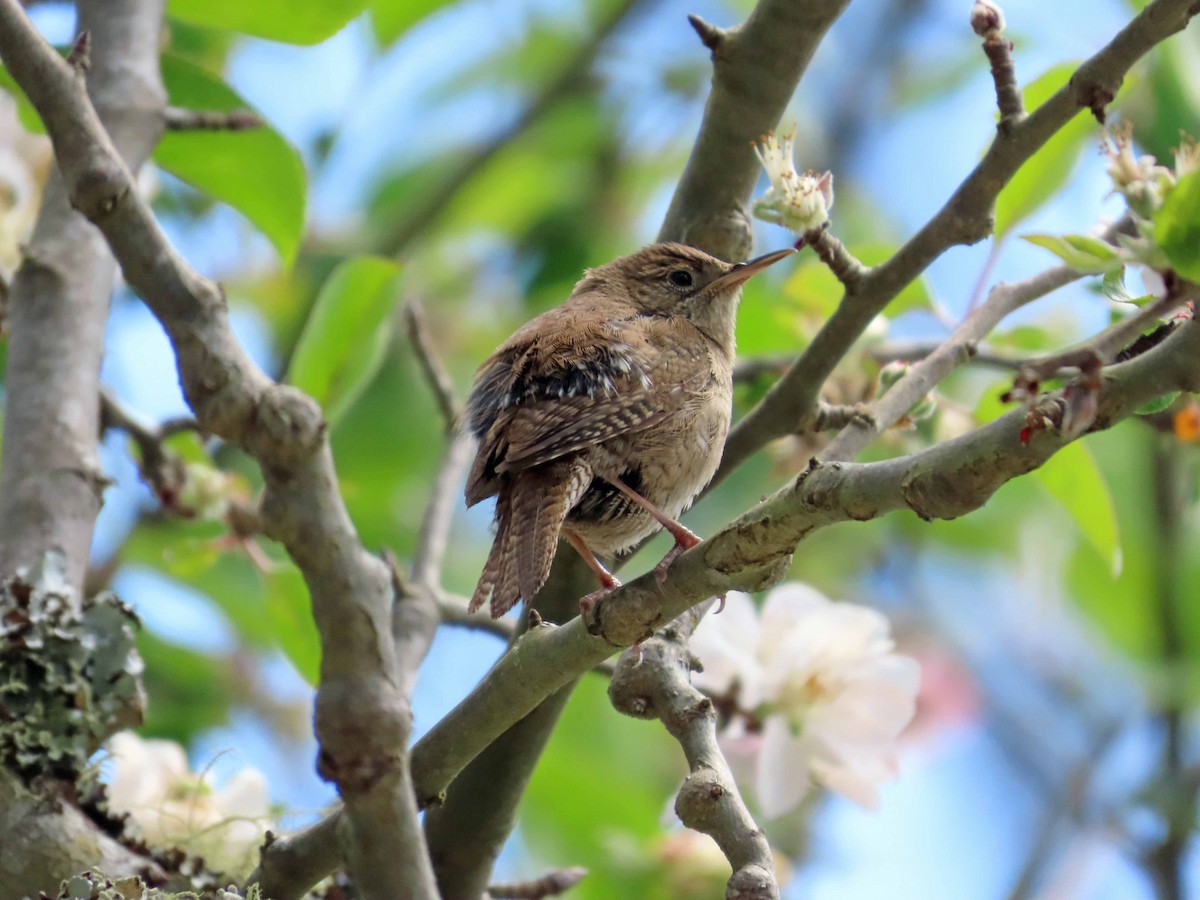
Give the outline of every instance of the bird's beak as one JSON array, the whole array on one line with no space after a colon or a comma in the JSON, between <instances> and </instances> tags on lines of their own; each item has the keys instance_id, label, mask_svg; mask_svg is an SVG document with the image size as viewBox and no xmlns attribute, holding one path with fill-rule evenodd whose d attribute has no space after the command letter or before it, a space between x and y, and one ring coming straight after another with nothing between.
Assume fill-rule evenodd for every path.
<instances>
[{"instance_id":1,"label":"bird's beak","mask_svg":"<svg viewBox=\"0 0 1200 900\"><path fill-rule=\"evenodd\" d=\"M763 255L743 263L738 263L728 272L720 276L709 285L710 290L720 292L734 288L739 287L760 271L796 252L795 248L788 248Z\"/></svg>"}]
</instances>

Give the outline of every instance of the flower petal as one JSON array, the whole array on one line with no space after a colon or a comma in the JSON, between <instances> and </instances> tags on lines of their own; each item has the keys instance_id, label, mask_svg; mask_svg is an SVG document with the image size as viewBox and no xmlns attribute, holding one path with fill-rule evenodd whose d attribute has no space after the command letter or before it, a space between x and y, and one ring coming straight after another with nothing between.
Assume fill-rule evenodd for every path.
<instances>
[{"instance_id":1,"label":"flower petal","mask_svg":"<svg viewBox=\"0 0 1200 900\"><path fill-rule=\"evenodd\" d=\"M756 779L756 793L760 808L766 818L776 818L792 810L803 800L811 785L809 774L810 754L803 738L794 735L787 721L779 716L770 716L764 723L762 743Z\"/></svg>"}]
</instances>

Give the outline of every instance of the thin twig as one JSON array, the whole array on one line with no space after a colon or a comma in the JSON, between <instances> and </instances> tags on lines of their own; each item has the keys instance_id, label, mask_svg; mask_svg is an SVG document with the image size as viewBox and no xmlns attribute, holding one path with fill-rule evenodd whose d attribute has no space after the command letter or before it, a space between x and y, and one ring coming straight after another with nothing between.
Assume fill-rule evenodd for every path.
<instances>
[{"instance_id":1,"label":"thin twig","mask_svg":"<svg viewBox=\"0 0 1200 900\"><path fill-rule=\"evenodd\" d=\"M852 291L862 278L869 274L870 268L864 265L852 255L840 240L832 234L828 226L806 233L796 247L810 246L818 257L847 291Z\"/></svg>"},{"instance_id":2,"label":"thin twig","mask_svg":"<svg viewBox=\"0 0 1200 900\"><path fill-rule=\"evenodd\" d=\"M823 431L840 430L852 424L860 422L870 427L874 422L870 409L866 404L834 405L820 401L812 429L818 432Z\"/></svg>"},{"instance_id":3,"label":"thin twig","mask_svg":"<svg viewBox=\"0 0 1200 900\"><path fill-rule=\"evenodd\" d=\"M1081 277L1078 273L1066 266L1058 266L1020 282L998 285L991 290L986 300L968 315L954 332L925 358L914 364L904 376L867 408L866 415L852 420L824 451L821 457L827 460L852 460L872 438L899 420L947 375L974 355L977 342L987 335L1011 312Z\"/></svg>"},{"instance_id":4,"label":"thin twig","mask_svg":"<svg viewBox=\"0 0 1200 900\"><path fill-rule=\"evenodd\" d=\"M496 884L488 886L488 896L494 900L542 900L547 897L557 896L565 892L578 883L588 874L588 869L581 867L570 867L553 871L534 881Z\"/></svg>"},{"instance_id":5,"label":"thin twig","mask_svg":"<svg viewBox=\"0 0 1200 900\"><path fill-rule=\"evenodd\" d=\"M124 431L137 446L140 458L138 465L139 475L152 491L165 510L186 515L192 513L179 505L180 494L186 479L185 467L181 458L165 446L165 441L172 435L190 430L199 430L195 419L185 417L169 420L158 427L152 426L124 406L110 389L102 386L100 391L101 431L116 429Z\"/></svg>"},{"instance_id":6,"label":"thin twig","mask_svg":"<svg viewBox=\"0 0 1200 900\"><path fill-rule=\"evenodd\" d=\"M1087 801L1094 776L1103 763L1107 752L1122 731L1117 723L1110 723L1101 728L1088 751L1072 765L1064 780L1060 778L1056 795L1048 806L1036 834L1029 844L1029 852L1007 896L1009 900L1028 900L1038 894L1045 871L1054 862L1058 844L1056 837L1065 824L1087 825Z\"/></svg>"},{"instance_id":7,"label":"thin twig","mask_svg":"<svg viewBox=\"0 0 1200 900\"><path fill-rule=\"evenodd\" d=\"M474 437L464 430L457 433L451 441L433 483L418 532L412 567L412 578L423 586L439 585L454 511L461 499L461 483L473 459L475 444Z\"/></svg>"},{"instance_id":8,"label":"thin twig","mask_svg":"<svg viewBox=\"0 0 1200 900\"><path fill-rule=\"evenodd\" d=\"M982 45L990 63L1000 115L998 128L1006 131L1025 116L1023 98L1017 82L1013 57L1013 44L1002 33L1005 27L1004 17L1000 7L990 0L976 0L971 12L971 24L974 31L984 39Z\"/></svg>"},{"instance_id":9,"label":"thin twig","mask_svg":"<svg viewBox=\"0 0 1200 900\"><path fill-rule=\"evenodd\" d=\"M441 592L439 596L439 605L442 622L448 625L467 628L492 634L510 641L517 629L517 623L514 619L506 617L494 619L486 610L474 613L468 612L468 598Z\"/></svg>"},{"instance_id":10,"label":"thin twig","mask_svg":"<svg viewBox=\"0 0 1200 900\"><path fill-rule=\"evenodd\" d=\"M426 380L435 396L447 433L453 433L458 426L461 415L461 408L454 389L453 382L432 341L423 307L419 301L412 299L405 307L404 316L410 341Z\"/></svg>"},{"instance_id":11,"label":"thin twig","mask_svg":"<svg viewBox=\"0 0 1200 900\"><path fill-rule=\"evenodd\" d=\"M196 110L172 106L168 106L164 112L164 126L169 131L221 130L236 131L257 129L264 126L264 120L253 110L242 108L224 111L208 110Z\"/></svg>"},{"instance_id":12,"label":"thin twig","mask_svg":"<svg viewBox=\"0 0 1200 900\"><path fill-rule=\"evenodd\" d=\"M872 358L881 363L900 362L915 363L925 359L943 345L945 339L888 342L871 347L868 352ZM970 363L1005 370L1017 371L1028 358L1008 356L987 344L979 343L968 347L970 355Z\"/></svg>"}]
</instances>

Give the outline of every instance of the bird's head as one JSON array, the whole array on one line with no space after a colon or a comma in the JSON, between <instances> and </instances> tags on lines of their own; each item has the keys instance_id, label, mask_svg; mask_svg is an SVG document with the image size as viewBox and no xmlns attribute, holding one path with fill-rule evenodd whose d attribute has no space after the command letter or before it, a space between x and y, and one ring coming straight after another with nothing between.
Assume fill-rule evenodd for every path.
<instances>
[{"instance_id":1,"label":"bird's head","mask_svg":"<svg viewBox=\"0 0 1200 900\"><path fill-rule=\"evenodd\" d=\"M686 318L724 347L732 349L737 305L743 284L755 274L794 252L791 248L767 254L743 263L727 263L700 250L676 243L660 243L648 246L634 253L587 272L584 281L592 281L595 287L616 292L644 315Z\"/></svg>"}]
</instances>

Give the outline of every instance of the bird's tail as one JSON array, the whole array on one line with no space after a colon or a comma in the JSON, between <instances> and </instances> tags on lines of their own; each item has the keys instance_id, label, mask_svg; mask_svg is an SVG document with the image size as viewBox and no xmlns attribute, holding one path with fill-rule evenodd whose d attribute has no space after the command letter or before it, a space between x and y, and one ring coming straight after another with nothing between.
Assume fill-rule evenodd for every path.
<instances>
[{"instance_id":1,"label":"bird's tail","mask_svg":"<svg viewBox=\"0 0 1200 900\"><path fill-rule=\"evenodd\" d=\"M504 479L498 493L496 510L497 534L469 606L471 612L478 610L491 594L490 612L493 617L501 616L523 599L530 600L547 580L564 520L590 482L590 474L576 463L564 460L525 471Z\"/></svg>"}]
</instances>

